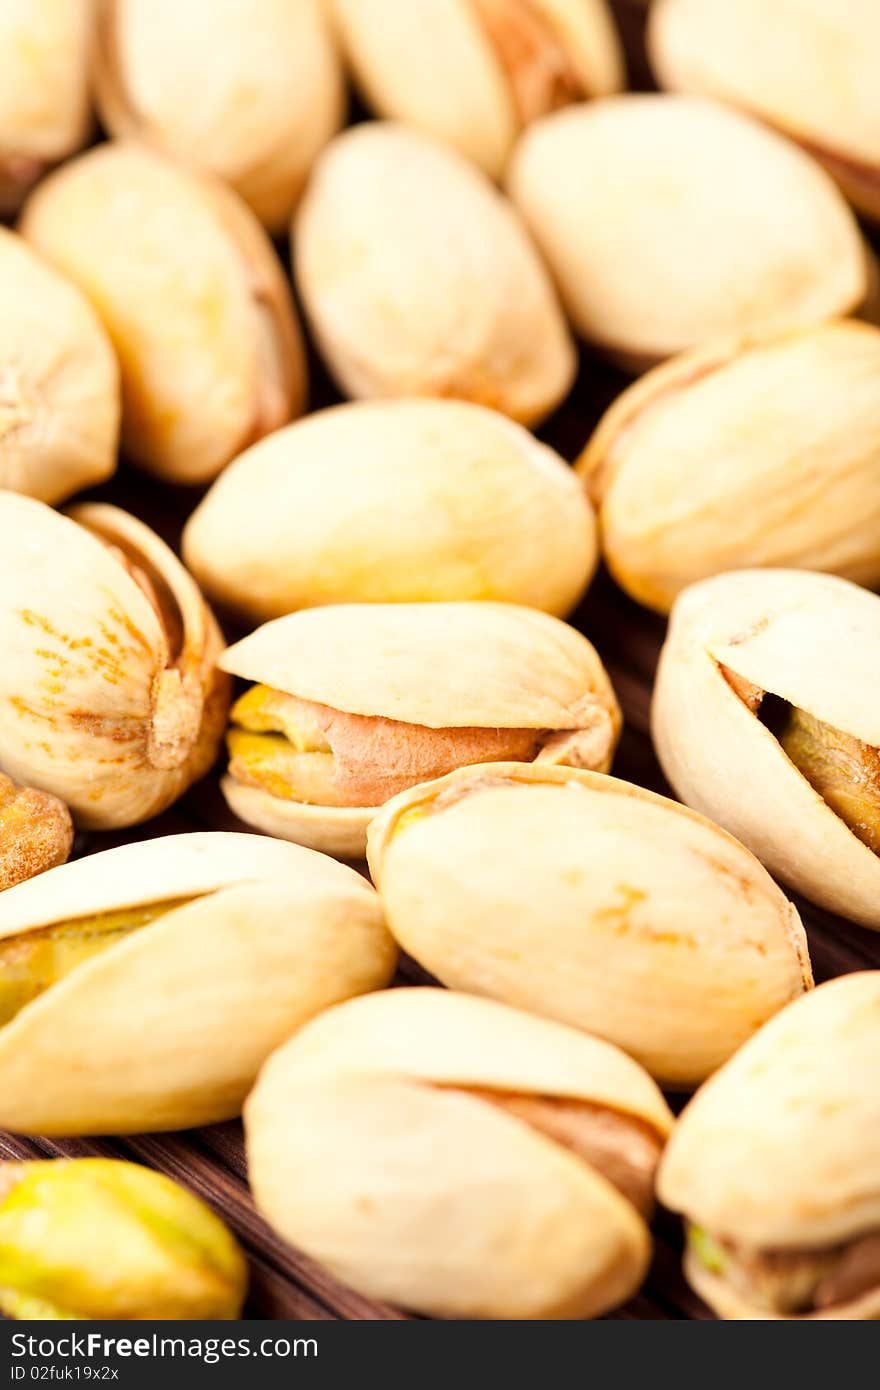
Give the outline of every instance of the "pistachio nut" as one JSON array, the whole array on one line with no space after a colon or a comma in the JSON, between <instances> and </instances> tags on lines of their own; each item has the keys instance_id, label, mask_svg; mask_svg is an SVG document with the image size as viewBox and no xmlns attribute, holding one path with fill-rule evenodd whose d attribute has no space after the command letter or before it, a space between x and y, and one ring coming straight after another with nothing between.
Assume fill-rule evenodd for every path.
<instances>
[{"instance_id":1,"label":"pistachio nut","mask_svg":"<svg viewBox=\"0 0 880 1390\"><path fill-rule=\"evenodd\" d=\"M66 861L73 844L73 829L70 814L65 804L53 796L29 787L18 787L4 774L0 773L0 891Z\"/></svg>"},{"instance_id":2,"label":"pistachio nut","mask_svg":"<svg viewBox=\"0 0 880 1390\"><path fill-rule=\"evenodd\" d=\"M335 1007L312 1022L268 1061L245 1108L249 1174L258 1206L278 1232L362 1293L443 1317L554 1318L596 1316L628 1298L642 1282L649 1260L654 1171L673 1118L652 1080L630 1059L607 1043L494 1002L443 990L420 988L389 991Z\"/></svg>"},{"instance_id":3,"label":"pistachio nut","mask_svg":"<svg viewBox=\"0 0 880 1390\"><path fill-rule=\"evenodd\" d=\"M486 599L518 602L564 615L577 603L594 571L597 551L593 512L583 489L565 461L512 420L467 402L423 400L361 402L321 411L257 444L226 470L186 526L183 551L187 563L209 596L259 622L302 608L330 603Z\"/></svg>"},{"instance_id":4,"label":"pistachio nut","mask_svg":"<svg viewBox=\"0 0 880 1390\"><path fill-rule=\"evenodd\" d=\"M880 219L880 89L877 82L876 61L880 39L880 12L873 0L786 0L786 4L769 6L762 0L657 0L650 15L649 48L653 69L664 87L718 98L753 113L798 141L824 165L853 204L869 216Z\"/></svg>"},{"instance_id":5,"label":"pistachio nut","mask_svg":"<svg viewBox=\"0 0 880 1390\"><path fill-rule=\"evenodd\" d=\"M131 461L171 482L207 483L239 450L290 419L302 407L305 385L303 352L289 288L273 246L246 205L220 181L182 166L135 142L101 145L47 177L30 198L22 214L21 231L34 247L85 291L109 333L122 366L122 446Z\"/></svg>"},{"instance_id":6,"label":"pistachio nut","mask_svg":"<svg viewBox=\"0 0 880 1390\"><path fill-rule=\"evenodd\" d=\"M343 45L367 103L381 115L405 121L448 141L495 178L500 177L517 134L532 120L563 105L620 90L625 80L623 56L607 0L406 0L331 0L331 7Z\"/></svg>"},{"instance_id":7,"label":"pistachio nut","mask_svg":"<svg viewBox=\"0 0 880 1390\"><path fill-rule=\"evenodd\" d=\"M388 983L396 964L396 948L384 926L377 895L359 874L322 855L268 837L224 832L197 832L132 843L74 861L0 893L0 1127L26 1133L69 1135L175 1129L211 1123L237 1115L264 1059L307 1019L332 1003Z\"/></svg>"},{"instance_id":8,"label":"pistachio nut","mask_svg":"<svg viewBox=\"0 0 880 1390\"><path fill-rule=\"evenodd\" d=\"M665 613L686 585L719 572L743 567L784 565L832 571L869 586L880 585L880 330L864 323L841 321L762 340L736 339L684 354L654 370L623 393L608 410L577 464L599 507L603 552L614 577L635 599Z\"/></svg>"},{"instance_id":9,"label":"pistachio nut","mask_svg":"<svg viewBox=\"0 0 880 1390\"><path fill-rule=\"evenodd\" d=\"M283 231L316 154L343 122L345 97L340 62L328 29L322 0L180 0L98 0L95 72L98 106L104 124L114 136L139 138L192 165L212 171L232 186L273 234Z\"/></svg>"},{"instance_id":10,"label":"pistachio nut","mask_svg":"<svg viewBox=\"0 0 880 1390\"><path fill-rule=\"evenodd\" d=\"M89 140L92 124L89 90L89 59L93 0L4 0L0 8L0 218L14 214L32 185L54 164L76 152Z\"/></svg>"},{"instance_id":11,"label":"pistachio nut","mask_svg":"<svg viewBox=\"0 0 880 1390\"><path fill-rule=\"evenodd\" d=\"M548 275L518 215L481 172L450 147L419 131L391 123L367 122L333 139L319 158L293 224L294 267L303 303L324 357L343 391L353 397L417 395L455 397L491 406L527 425L540 421L564 398L572 383L576 365L574 348Z\"/></svg>"},{"instance_id":12,"label":"pistachio nut","mask_svg":"<svg viewBox=\"0 0 880 1390\"><path fill-rule=\"evenodd\" d=\"M409 954L449 987L486 995L596 1034L625 1049L660 1081L679 1089L695 1085L723 1063L766 1019L812 984L806 939L797 913L752 854L717 826L672 801L614 778L575 769L507 763L461 770L397 796L380 811L369 828L368 859L393 934Z\"/></svg>"},{"instance_id":13,"label":"pistachio nut","mask_svg":"<svg viewBox=\"0 0 880 1390\"><path fill-rule=\"evenodd\" d=\"M104 482L115 471L120 409L119 372L111 343L85 295L34 254L22 238L0 226L0 412L0 486L56 503L82 488Z\"/></svg>"},{"instance_id":14,"label":"pistachio nut","mask_svg":"<svg viewBox=\"0 0 880 1390\"><path fill-rule=\"evenodd\" d=\"M689 1228L685 1270L694 1288L724 1319L773 1319L876 1320L880 1317L880 1094L876 1082L880 1060L880 970L841 976L786 1008L757 1034L693 1099L681 1117L661 1165L658 1190L664 1203L685 1216Z\"/></svg>"},{"instance_id":15,"label":"pistachio nut","mask_svg":"<svg viewBox=\"0 0 880 1390\"><path fill-rule=\"evenodd\" d=\"M621 718L614 692L596 651L585 637L555 618L532 609L490 602L340 605L305 610L270 622L223 653L220 668L253 683L232 708L229 737L230 766L222 786L231 809L247 822L274 834L349 857L364 854L367 826L379 805L401 790L462 765L509 759L558 763L608 770L620 732Z\"/></svg>"},{"instance_id":16,"label":"pistachio nut","mask_svg":"<svg viewBox=\"0 0 880 1390\"><path fill-rule=\"evenodd\" d=\"M720 336L759 333L816 323L861 308L871 293L875 269L852 214L830 178L802 151L737 111L697 98L633 93L566 109L533 124L517 146L509 171L508 188L550 265L572 322L583 338L631 370L641 370L668 356Z\"/></svg>"},{"instance_id":17,"label":"pistachio nut","mask_svg":"<svg viewBox=\"0 0 880 1390\"><path fill-rule=\"evenodd\" d=\"M230 1231L206 1204L168 1177L136 1164L109 1159L85 1158L62 1160L0 1163L0 1312L21 1320L92 1320L236 1319L240 1316L247 1283L247 1265Z\"/></svg>"},{"instance_id":18,"label":"pistachio nut","mask_svg":"<svg viewBox=\"0 0 880 1390\"><path fill-rule=\"evenodd\" d=\"M652 732L658 757L674 790L688 804L712 817L751 848L775 875L822 906L880 930L880 723L874 713L873 690L880 673L880 598L838 577L804 571L758 570L720 575L690 587L677 600L659 667L652 708Z\"/></svg>"},{"instance_id":19,"label":"pistachio nut","mask_svg":"<svg viewBox=\"0 0 880 1390\"><path fill-rule=\"evenodd\" d=\"M133 824L161 812L208 770L215 759L225 720L230 683L213 664L223 644L218 627L189 574L156 534L131 515L106 504L81 504L63 516L42 503L13 492L0 492L0 764L13 779L61 796L84 828L102 829Z\"/></svg>"}]
</instances>

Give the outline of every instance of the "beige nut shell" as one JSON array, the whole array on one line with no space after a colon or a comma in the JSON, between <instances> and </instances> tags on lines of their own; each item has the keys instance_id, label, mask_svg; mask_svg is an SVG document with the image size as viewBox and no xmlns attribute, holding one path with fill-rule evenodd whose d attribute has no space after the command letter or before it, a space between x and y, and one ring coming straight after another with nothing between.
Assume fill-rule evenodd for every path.
<instances>
[{"instance_id":1,"label":"beige nut shell","mask_svg":"<svg viewBox=\"0 0 880 1390\"><path fill-rule=\"evenodd\" d=\"M665 1138L673 1119L655 1086L635 1063L607 1044L494 1002L434 989L403 989L332 1009L309 1025L269 1060L245 1109L249 1171L258 1204L280 1233L363 1292L444 1317L534 1318L595 1316L629 1296L643 1279L651 1250L647 1230L629 1203L597 1171L509 1115L460 1090L471 1088L510 1090L586 1100L637 1116Z\"/></svg>"},{"instance_id":2,"label":"beige nut shell","mask_svg":"<svg viewBox=\"0 0 880 1390\"><path fill-rule=\"evenodd\" d=\"M237 1114L263 1060L309 1016L349 995L387 984L397 959L375 894L356 872L301 847L252 835L208 831L125 845L61 867L0 894L0 939L83 916L193 895L193 900L137 930L78 967L23 1008L0 1032L0 1122L6 1129L49 1134L116 1133L185 1128L217 1121Z\"/></svg>"}]
</instances>

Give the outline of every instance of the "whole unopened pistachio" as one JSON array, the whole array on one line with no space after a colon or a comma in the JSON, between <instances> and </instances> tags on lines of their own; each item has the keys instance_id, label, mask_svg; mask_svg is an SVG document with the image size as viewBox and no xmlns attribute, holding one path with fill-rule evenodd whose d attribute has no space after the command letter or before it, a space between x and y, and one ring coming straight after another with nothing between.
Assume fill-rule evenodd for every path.
<instances>
[{"instance_id":1,"label":"whole unopened pistachio","mask_svg":"<svg viewBox=\"0 0 880 1390\"><path fill-rule=\"evenodd\" d=\"M721 571L742 567L784 565L832 571L869 586L880 585L880 330L866 324L843 320L761 340L732 340L680 356L655 370L624 392L607 412L577 465L599 506L604 557L617 580L634 598L665 613L685 585Z\"/></svg>"},{"instance_id":2,"label":"whole unopened pistachio","mask_svg":"<svg viewBox=\"0 0 880 1390\"><path fill-rule=\"evenodd\" d=\"M179 1129L236 1116L263 1060L303 1022L332 1003L388 983L396 963L396 947L385 929L377 896L362 876L324 856L268 837L207 831L129 844L71 862L0 894L0 1127L28 1133L69 1135Z\"/></svg>"},{"instance_id":3,"label":"whole unopened pistachio","mask_svg":"<svg viewBox=\"0 0 880 1390\"><path fill-rule=\"evenodd\" d=\"M58 798L30 787L18 787L4 774L0 773L0 891L66 861L73 844L73 828L69 810Z\"/></svg>"},{"instance_id":4,"label":"whole unopened pistachio","mask_svg":"<svg viewBox=\"0 0 880 1390\"><path fill-rule=\"evenodd\" d=\"M624 84L623 56L606 0L406 0L331 0L331 9L354 72L368 103L382 115L406 121L450 142L494 177L500 177L517 133L533 119L563 105L619 90Z\"/></svg>"},{"instance_id":5,"label":"whole unopened pistachio","mask_svg":"<svg viewBox=\"0 0 880 1390\"><path fill-rule=\"evenodd\" d=\"M32 252L26 243L11 231L0 229L0 487L20 491L52 503L106 479L115 471L120 409L119 371L111 343L85 295Z\"/></svg>"},{"instance_id":6,"label":"whole unopened pistachio","mask_svg":"<svg viewBox=\"0 0 880 1390\"><path fill-rule=\"evenodd\" d=\"M880 1316L880 1090L876 1084L880 1060L880 970L844 975L789 1006L761 1030L691 1101L675 1130L660 1169L658 1190L663 1202L685 1216L688 1226L687 1277L699 1294L725 1319L877 1320Z\"/></svg>"},{"instance_id":7,"label":"whole unopened pistachio","mask_svg":"<svg viewBox=\"0 0 880 1390\"><path fill-rule=\"evenodd\" d=\"M655 747L669 781L683 801L717 820L750 847L772 872L819 904L880 930L880 726L873 693L880 676L880 598L838 577L801 571L771 570L730 572L691 586L676 601L655 687L651 721Z\"/></svg>"},{"instance_id":8,"label":"whole unopened pistachio","mask_svg":"<svg viewBox=\"0 0 880 1390\"><path fill-rule=\"evenodd\" d=\"M327 363L345 393L355 397L418 395L456 397L491 406L528 425L541 420L567 395L575 372L575 351L548 275L515 210L465 157L423 132L392 123L368 122L334 139L318 159L293 225L294 267L303 302Z\"/></svg>"},{"instance_id":9,"label":"whole unopened pistachio","mask_svg":"<svg viewBox=\"0 0 880 1390\"><path fill-rule=\"evenodd\" d=\"M173 1180L139 1165L115 1160L83 1159L0 1163L0 1309L6 1316L23 1320L178 1320L237 1319L240 1315L248 1278L245 1260L228 1228L203 1202Z\"/></svg>"},{"instance_id":10,"label":"whole unopened pistachio","mask_svg":"<svg viewBox=\"0 0 880 1390\"><path fill-rule=\"evenodd\" d=\"M367 827L378 806L401 790L462 765L508 759L566 764L608 770L619 735L621 720L616 698L599 656L586 638L559 620L532 609L499 603L458 603L338 605L307 610L270 622L226 651L220 659L222 669L255 684L234 704L229 738L230 766L222 787L232 810L247 822L286 838L350 857L364 854Z\"/></svg>"},{"instance_id":11,"label":"whole unopened pistachio","mask_svg":"<svg viewBox=\"0 0 880 1390\"><path fill-rule=\"evenodd\" d=\"M583 488L563 459L509 419L479 406L456 401L400 400L356 403L319 412L261 441L227 469L192 517L184 533L184 557L208 595L260 622L305 607L339 602L492 599L517 602L562 614L573 608L592 574L596 558L595 521Z\"/></svg>"},{"instance_id":12,"label":"whole unopened pistachio","mask_svg":"<svg viewBox=\"0 0 880 1390\"><path fill-rule=\"evenodd\" d=\"M321 0L157 0L98 0L95 72L99 112L113 136L138 137L195 166L211 170L233 186L270 230L279 233L285 226L317 152L343 121L345 98L340 64L324 15Z\"/></svg>"},{"instance_id":13,"label":"whole unopened pistachio","mask_svg":"<svg viewBox=\"0 0 880 1390\"><path fill-rule=\"evenodd\" d=\"M880 86L877 81L876 60L880 45L880 11L873 0L792 0L769 6L762 0L656 0L650 17L649 46L653 67L662 85L680 91L699 93L727 101L757 115L795 139L820 160L857 208L875 218L880 217Z\"/></svg>"},{"instance_id":14,"label":"whole unopened pistachio","mask_svg":"<svg viewBox=\"0 0 880 1390\"><path fill-rule=\"evenodd\" d=\"M92 124L89 96L89 54L93 17L93 0L4 0L0 8L0 216L14 215L31 186L54 164L79 150L88 141Z\"/></svg>"},{"instance_id":15,"label":"whole unopened pistachio","mask_svg":"<svg viewBox=\"0 0 880 1390\"><path fill-rule=\"evenodd\" d=\"M390 929L405 950L447 986L493 997L596 1034L625 1049L660 1080L679 1089L697 1084L729 1057L766 1019L812 984L806 939L797 913L750 852L708 820L663 797L610 777L569 768L507 764L467 768L399 795L382 808L370 826L368 856Z\"/></svg>"},{"instance_id":16,"label":"whole unopened pistachio","mask_svg":"<svg viewBox=\"0 0 880 1390\"><path fill-rule=\"evenodd\" d=\"M136 143L108 143L80 157L48 177L28 201L20 226L27 239L86 292L111 336L122 369L123 447L133 462L171 482L209 482L240 449L289 420L301 408L306 384L302 347L289 290L277 254L254 216L236 194L211 175L199 174Z\"/></svg>"},{"instance_id":17,"label":"whole unopened pistachio","mask_svg":"<svg viewBox=\"0 0 880 1390\"><path fill-rule=\"evenodd\" d=\"M229 681L214 668L222 643L220 632L194 581L166 545L144 524L115 507L84 503L63 516L42 503L12 492L0 492L0 764L16 780L61 796L81 826L96 829L130 825L159 813L208 770L216 755L228 707Z\"/></svg>"},{"instance_id":18,"label":"whole unopened pistachio","mask_svg":"<svg viewBox=\"0 0 880 1390\"><path fill-rule=\"evenodd\" d=\"M268 1061L245 1108L249 1174L258 1205L280 1233L359 1291L444 1317L561 1318L597 1316L637 1291L649 1263L654 1169L673 1119L658 1089L636 1063L605 1042L490 1001L432 988L392 990L338 1006L312 1022Z\"/></svg>"},{"instance_id":19,"label":"whole unopened pistachio","mask_svg":"<svg viewBox=\"0 0 880 1390\"><path fill-rule=\"evenodd\" d=\"M874 268L850 210L826 173L795 146L736 111L710 101L666 95L638 94L610 98L561 111L534 124L520 141L510 165L508 187L550 265L573 324L584 339L628 367L639 371L672 354L727 334L756 333L819 322L860 308L871 292Z\"/></svg>"}]
</instances>

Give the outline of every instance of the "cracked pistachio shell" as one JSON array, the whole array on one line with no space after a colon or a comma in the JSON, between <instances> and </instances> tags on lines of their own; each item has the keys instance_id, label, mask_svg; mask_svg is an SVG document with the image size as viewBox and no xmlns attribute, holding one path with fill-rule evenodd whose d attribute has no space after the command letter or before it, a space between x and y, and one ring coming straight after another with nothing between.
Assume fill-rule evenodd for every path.
<instances>
[{"instance_id":1,"label":"cracked pistachio shell","mask_svg":"<svg viewBox=\"0 0 880 1390\"><path fill-rule=\"evenodd\" d=\"M4 0L0 8L0 217L14 215L32 185L54 164L76 152L88 141L92 127L88 72L93 0Z\"/></svg>"},{"instance_id":2,"label":"cracked pistachio shell","mask_svg":"<svg viewBox=\"0 0 880 1390\"><path fill-rule=\"evenodd\" d=\"M842 321L764 340L739 339L685 354L651 372L624 392L607 412L577 465L599 508L603 553L615 578L636 600L667 613L678 593L690 583L729 569L783 565L831 571L871 587L880 584L880 330L864 323Z\"/></svg>"},{"instance_id":3,"label":"cracked pistachio shell","mask_svg":"<svg viewBox=\"0 0 880 1390\"><path fill-rule=\"evenodd\" d=\"M273 246L246 205L215 177L194 172L137 143L106 143L50 174L28 201L21 220L22 235L87 294L112 339L122 368L122 448L134 463L168 481L194 484L210 481L240 449L291 419L302 408L305 384L303 351L289 289Z\"/></svg>"},{"instance_id":4,"label":"cracked pistachio shell","mask_svg":"<svg viewBox=\"0 0 880 1390\"><path fill-rule=\"evenodd\" d=\"M536 729L550 734L537 756L542 761L564 761L608 771L620 733L622 716L611 684L593 644L573 628L538 610L500 603L454 603L338 605L306 610L269 622L222 654L219 667L234 675L342 712L431 729ZM264 831L351 858L364 854L367 827L377 807L331 807L284 799L226 776L222 788L233 812Z\"/></svg>"},{"instance_id":5,"label":"cracked pistachio shell","mask_svg":"<svg viewBox=\"0 0 880 1390\"><path fill-rule=\"evenodd\" d=\"M268 1061L245 1108L249 1172L257 1204L278 1232L361 1292L431 1314L448 1317L540 1318L596 1316L636 1292L650 1260L650 1237L641 1216L593 1165L486 1099L486 1091L597 1103L647 1124L662 1143L673 1119L651 1078L617 1049L588 1036L490 1001L430 988L390 991L332 1009L308 1025Z\"/></svg>"},{"instance_id":6,"label":"cracked pistachio shell","mask_svg":"<svg viewBox=\"0 0 880 1390\"><path fill-rule=\"evenodd\" d=\"M29 787L18 787L6 775L0 772L0 891L66 861L73 845L73 826L68 808L57 798Z\"/></svg>"},{"instance_id":7,"label":"cracked pistachio shell","mask_svg":"<svg viewBox=\"0 0 880 1390\"><path fill-rule=\"evenodd\" d=\"M406 0L330 0L338 32L365 99L381 115L405 121L451 143L493 177L500 177L517 134L531 120L567 103L618 91L624 84L623 56L606 0Z\"/></svg>"},{"instance_id":8,"label":"cracked pistachio shell","mask_svg":"<svg viewBox=\"0 0 880 1390\"><path fill-rule=\"evenodd\" d=\"M583 488L563 459L505 416L462 401L400 400L356 403L319 412L261 441L227 469L192 517L184 534L184 558L209 596L259 622L299 609L329 603L488 599L516 602L564 615L576 604L596 566L595 521Z\"/></svg>"},{"instance_id":9,"label":"cracked pistachio shell","mask_svg":"<svg viewBox=\"0 0 880 1390\"><path fill-rule=\"evenodd\" d=\"M693 1086L724 1062L764 1021L812 984L806 939L797 912L748 850L710 822L672 801L611 777L573 769L506 763L463 769L388 801L370 825L368 855L372 876L380 890L390 929L405 950L447 986L490 996L597 1034L625 1049L658 1079L678 1089Z\"/></svg>"},{"instance_id":10,"label":"cracked pistachio shell","mask_svg":"<svg viewBox=\"0 0 880 1390\"><path fill-rule=\"evenodd\" d=\"M674 353L729 334L753 334L814 323L861 308L872 288L873 264L849 208L825 172L795 146L737 111L697 98L633 93L571 108L537 121L521 139L511 162L507 186L549 264L573 324L584 339L629 368L639 371Z\"/></svg>"},{"instance_id":11,"label":"cracked pistachio shell","mask_svg":"<svg viewBox=\"0 0 880 1390\"><path fill-rule=\"evenodd\" d=\"M261 836L207 831L121 846L65 865L0 894L0 942L48 927L125 909L167 902L170 910L94 954L27 1003L0 1030L0 1128L43 1134L116 1133L176 1129L216 1122L236 1115L264 1059L307 1019L329 1004L387 983L395 968L396 949L384 927L377 895L358 873L312 851Z\"/></svg>"},{"instance_id":12,"label":"cracked pistachio shell","mask_svg":"<svg viewBox=\"0 0 880 1390\"><path fill-rule=\"evenodd\" d=\"M757 115L797 141L820 160L858 210L880 219L880 86L877 81L877 55L880 50L880 11L873 0L792 0L772 5L760 0L658 0L651 12L649 51L654 70L663 87L721 99Z\"/></svg>"},{"instance_id":13,"label":"cracked pistachio shell","mask_svg":"<svg viewBox=\"0 0 880 1390\"><path fill-rule=\"evenodd\" d=\"M705 1229L755 1250L807 1251L845 1243L880 1226L880 1094L876 1082L880 1060L880 970L846 975L824 984L780 1013L698 1092L683 1113L659 1167L658 1193L665 1204ZM698 1292L724 1318L778 1319L780 1315L750 1306L746 1298L691 1256L686 1258L686 1273ZM876 1288L855 1301L827 1309L811 1318L876 1320L880 1315L880 1291Z\"/></svg>"},{"instance_id":14,"label":"cracked pistachio shell","mask_svg":"<svg viewBox=\"0 0 880 1390\"><path fill-rule=\"evenodd\" d=\"M216 671L214 662L223 645L220 632L192 578L156 534L134 517L112 506L82 503L65 516L36 501L11 492L0 492L0 766L15 780L49 791L66 801L82 828L105 829L141 822L167 807L212 765L221 739L230 683Z\"/></svg>"},{"instance_id":15,"label":"cracked pistachio shell","mask_svg":"<svg viewBox=\"0 0 880 1390\"><path fill-rule=\"evenodd\" d=\"M418 130L391 123L368 122L334 139L319 158L293 224L294 267L302 299L323 355L343 391L351 397L439 396L461 398L492 407L527 425L541 421L569 392L576 368L575 351L548 274L514 208L462 155Z\"/></svg>"},{"instance_id":16,"label":"cracked pistachio shell","mask_svg":"<svg viewBox=\"0 0 880 1390\"><path fill-rule=\"evenodd\" d=\"M30 247L13 232L0 228L0 475L0 487L25 493L50 503L61 501L76 491L105 481L115 471L120 409L119 371L113 349L102 325L83 294L31 251Z\"/></svg>"},{"instance_id":17,"label":"cracked pistachio shell","mask_svg":"<svg viewBox=\"0 0 880 1390\"><path fill-rule=\"evenodd\" d=\"M283 231L316 154L343 122L345 101L341 67L319 0L137 0L98 0L95 72L99 112L111 135L140 138L186 162L211 171L230 184L274 234Z\"/></svg>"},{"instance_id":18,"label":"cracked pistachio shell","mask_svg":"<svg viewBox=\"0 0 880 1390\"><path fill-rule=\"evenodd\" d=\"M880 597L837 577L804 571L766 570L723 574L690 587L677 600L660 662L652 707L652 731L656 753L675 792L688 804L716 820L750 847L775 875L822 906L868 926L880 929L880 859L825 802L721 671L723 665L748 688L775 696L874 749L880 747L880 722L874 694L880 680Z\"/></svg>"}]
</instances>

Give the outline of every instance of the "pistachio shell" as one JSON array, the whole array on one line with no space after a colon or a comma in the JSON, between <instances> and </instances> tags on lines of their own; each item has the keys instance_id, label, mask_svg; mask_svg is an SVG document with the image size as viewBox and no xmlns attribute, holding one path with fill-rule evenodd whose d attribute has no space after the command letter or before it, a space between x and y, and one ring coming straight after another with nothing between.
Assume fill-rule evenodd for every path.
<instances>
[{"instance_id":1,"label":"pistachio shell","mask_svg":"<svg viewBox=\"0 0 880 1390\"><path fill-rule=\"evenodd\" d=\"M762 0L657 0L650 15L649 46L653 68L664 87L715 97L752 112L795 139L822 162L855 206L874 218L880 217L880 92L876 78L876 58L880 41L880 13L872 0L792 0L770 7Z\"/></svg>"},{"instance_id":2,"label":"pistachio shell","mask_svg":"<svg viewBox=\"0 0 880 1390\"><path fill-rule=\"evenodd\" d=\"M567 395L575 372L575 353L549 277L514 209L464 157L414 128L373 122L361 125L334 139L318 160L294 222L294 262L300 293L322 351L342 390L354 397L417 395L458 397L493 407L528 425L541 420Z\"/></svg>"},{"instance_id":3,"label":"pistachio shell","mask_svg":"<svg viewBox=\"0 0 880 1390\"><path fill-rule=\"evenodd\" d=\"M168 837L124 846L60 867L0 895L0 939L139 903L192 898L96 954L23 1007L0 1031L0 1126L19 1131L58 1134L115 1133L182 1128L235 1116L265 1057L313 1013L352 994L384 985L393 973L396 955L374 892L354 871L302 848L256 836L212 832Z\"/></svg>"},{"instance_id":4,"label":"pistachio shell","mask_svg":"<svg viewBox=\"0 0 880 1390\"><path fill-rule=\"evenodd\" d=\"M9 492L0 492L0 729L0 766L16 780L51 792L67 802L80 826L98 829L132 824L158 813L208 770L216 755L228 701L229 682L215 671L214 661L222 644L219 630L191 577L156 535L135 518L115 508L99 504L79 505L66 518L37 501Z\"/></svg>"},{"instance_id":5,"label":"pistachio shell","mask_svg":"<svg viewBox=\"0 0 880 1390\"><path fill-rule=\"evenodd\" d=\"M193 165L212 171L232 186L273 233L282 232L303 186L312 160L343 121L345 99L340 64L318 0L172 0L99 0L95 73L98 104L103 123L114 136L137 137Z\"/></svg>"},{"instance_id":6,"label":"pistachio shell","mask_svg":"<svg viewBox=\"0 0 880 1390\"><path fill-rule=\"evenodd\" d=\"M694 1098L683 1113L661 1164L658 1190L663 1201L707 1230L755 1250L808 1251L841 1244L880 1227L880 1093L875 1083L880 1059L880 971L850 974L823 985L773 1018ZM687 1270L699 1291L726 1317L771 1317L692 1261ZM875 1289L856 1304L833 1307L818 1316L837 1318L877 1318L880 1314L880 1291Z\"/></svg>"},{"instance_id":7,"label":"pistachio shell","mask_svg":"<svg viewBox=\"0 0 880 1390\"><path fill-rule=\"evenodd\" d=\"M7 777L0 772L0 891L65 862L72 848L73 830L70 814L66 806L55 797L31 788L18 787Z\"/></svg>"},{"instance_id":8,"label":"pistachio shell","mask_svg":"<svg viewBox=\"0 0 880 1390\"><path fill-rule=\"evenodd\" d=\"M869 257L852 214L826 174L795 147L736 111L697 98L639 94L606 99L547 116L525 133L511 162L508 187L547 259L575 328L586 340L637 371L677 352L728 334L754 334L815 323L860 308L870 291Z\"/></svg>"},{"instance_id":9,"label":"pistachio shell","mask_svg":"<svg viewBox=\"0 0 880 1390\"><path fill-rule=\"evenodd\" d=\"M370 825L368 856L392 932L405 950L446 985L485 994L595 1033L624 1048L658 1078L677 1088L696 1084L728 1058L766 1019L812 983L806 941L797 913L750 853L713 824L672 802L608 776L573 769L508 763L461 770L392 799Z\"/></svg>"},{"instance_id":10,"label":"pistachio shell","mask_svg":"<svg viewBox=\"0 0 880 1390\"><path fill-rule=\"evenodd\" d=\"M650 373L623 393L609 409L577 464L600 508L603 551L616 580L635 598L665 613L685 585L730 568L783 565L831 571L869 586L880 585L880 329L845 320L763 340L737 339L683 355Z\"/></svg>"},{"instance_id":11,"label":"pistachio shell","mask_svg":"<svg viewBox=\"0 0 880 1390\"><path fill-rule=\"evenodd\" d=\"M321 411L255 445L227 469L189 521L184 534L184 558L208 595L260 622L302 608L337 603L494 599L522 603L562 615L576 604L596 566L595 522L583 489L561 458L507 418L463 401L400 401L359 403Z\"/></svg>"},{"instance_id":12,"label":"pistachio shell","mask_svg":"<svg viewBox=\"0 0 880 1390\"><path fill-rule=\"evenodd\" d=\"M522 1318L594 1316L631 1295L644 1276L650 1250L647 1229L632 1207L599 1171L486 1098L485 1090L586 1100L647 1122L661 1140L669 1131L672 1116L646 1074L616 1050L589 1037L492 1002L438 990L396 990L332 1009L307 1027L269 1060L247 1104L245 1117L250 1177L258 1204L278 1231L361 1291L440 1316Z\"/></svg>"},{"instance_id":13,"label":"pistachio shell","mask_svg":"<svg viewBox=\"0 0 880 1390\"><path fill-rule=\"evenodd\" d=\"M88 88L88 66L93 0L5 0L0 9L0 216L14 215L31 186L53 164L73 154L88 141L92 124Z\"/></svg>"},{"instance_id":14,"label":"pistachio shell","mask_svg":"<svg viewBox=\"0 0 880 1390\"><path fill-rule=\"evenodd\" d=\"M619 90L624 84L623 57L606 0L406 0L330 0L337 29L366 100L381 115L406 121L450 142L494 177L500 177L517 133L529 121L562 104Z\"/></svg>"},{"instance_id":15,"label":"pistachio shell","mask_svg":"<svg viewBox=\"0 0 880 1390\"><path fill-rule=\"evenodd\" d=\"M686 590L677 601L659 667L652 709L652 728L656 751L671 784L686 803L709 815L747 844L774 873L820 904L866 925L880 929L880 860L832 810L788 758L771 730L765 726L724 675L722 666L760 693L766 692L874 748L880 747L880 718L872 695L880 678L880 598L839 578L803 571L741 571L709 579Z\"/></svg>"},{"instance_id":16,"label":"pistachio shell","mask_svg":"<svg viewBox=\"0 0 880 1390\"><path fill-rule=\"evenodd\" d=\"M136 143L109 143L87 153L47 178L29 199L20 224L23 236L87 293L113 340L122 368L123 448L134 462L170 482L209 482L239 450L290 419L302 407L305 383L302 347L289 291L276 253L251 212L232 191L211 176L195 173Z\"/></svg>"}]
</instances>

